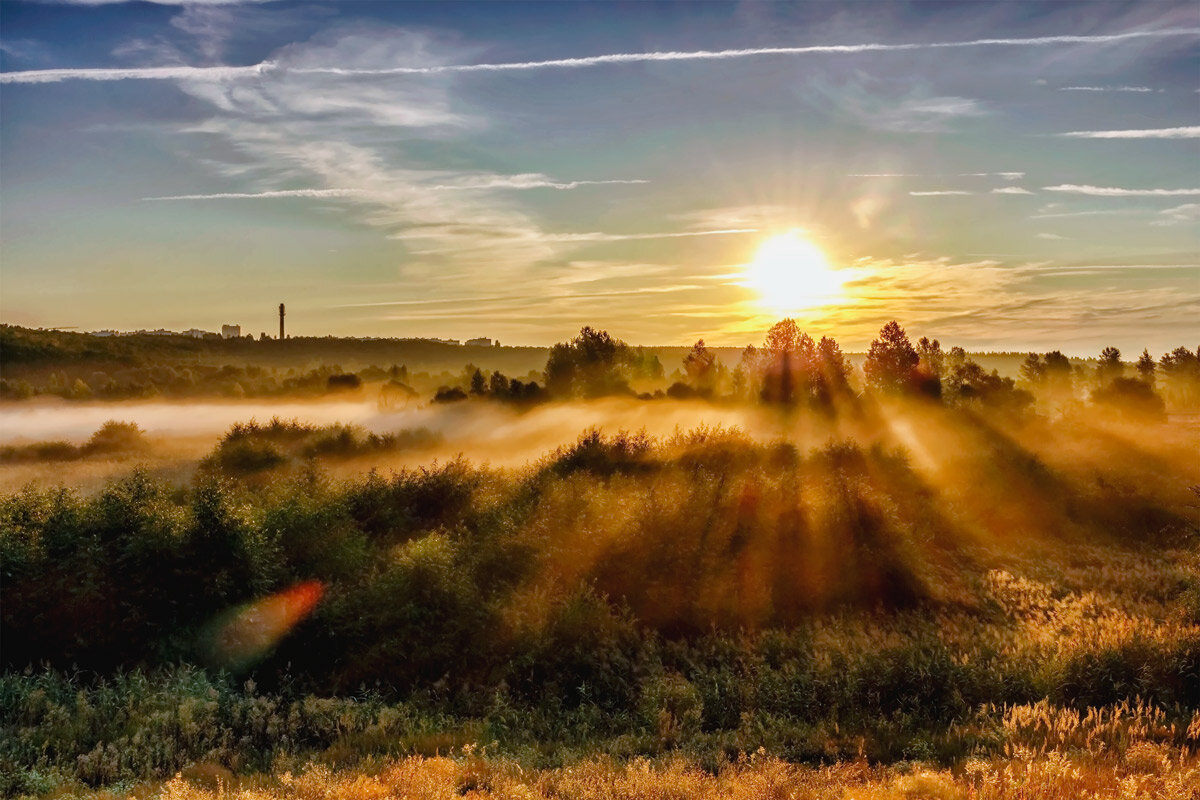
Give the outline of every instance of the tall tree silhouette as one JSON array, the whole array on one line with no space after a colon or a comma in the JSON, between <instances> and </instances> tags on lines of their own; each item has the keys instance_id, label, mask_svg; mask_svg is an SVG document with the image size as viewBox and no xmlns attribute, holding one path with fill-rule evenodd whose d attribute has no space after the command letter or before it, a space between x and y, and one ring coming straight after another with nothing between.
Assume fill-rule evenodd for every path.
<instances>
[{"instance_id":1,"label":"tall tree silhouette","mask_svg":"<svg viewBox=\"0 0 1200 800\"><path fill-rule=\"evenodd\" d=\"M921 359L903 329L896 320L885 323L878 337L872 342L863 368L867 383L873 389L887 393L900 393L912 388L914 381L914 371Z\"/></svg>"}]
</instances>

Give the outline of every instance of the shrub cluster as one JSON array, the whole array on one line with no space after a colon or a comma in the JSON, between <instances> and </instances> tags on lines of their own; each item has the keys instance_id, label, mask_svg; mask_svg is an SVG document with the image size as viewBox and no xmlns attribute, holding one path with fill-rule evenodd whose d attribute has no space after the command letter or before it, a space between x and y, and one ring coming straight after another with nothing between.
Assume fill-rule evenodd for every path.
<instances>
[{"instance_id":1,"label":"shrub cluster","mask_svg":"<svg viewBox=\"0 0 1200 800\"><path fill-rule=\"evenodd\" d=\"M213 452L203 461L204 466L236 474L253 473L301 460L317 458L351 458L374 454L431 447L441 442L441 436L423 428L380 434L365 431L356 426L337 423L321 426L274 418L268 423L237 423L226 433Z\"/></svg>"}]
</instances>

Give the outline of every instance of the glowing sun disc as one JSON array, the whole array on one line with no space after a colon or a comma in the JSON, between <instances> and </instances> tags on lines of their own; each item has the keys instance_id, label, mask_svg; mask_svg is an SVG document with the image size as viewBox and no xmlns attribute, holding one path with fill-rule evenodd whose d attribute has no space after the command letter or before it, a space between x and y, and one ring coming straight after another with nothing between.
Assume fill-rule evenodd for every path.
<instances>
[{"instance_id":1,"label":"glowing sun disc","mask_svg":"<svg viewBox=\"0 0 1200 800\"><path fill-rule=\"evenodd\" d=\"M775 311L786 312L807 309L826 304L839 297L842 293L843 279L831 266L821 250L795 230L773 237L763 242L746 271L747 284L761 293L763 303Z\"/></svg>"}]
</instances>

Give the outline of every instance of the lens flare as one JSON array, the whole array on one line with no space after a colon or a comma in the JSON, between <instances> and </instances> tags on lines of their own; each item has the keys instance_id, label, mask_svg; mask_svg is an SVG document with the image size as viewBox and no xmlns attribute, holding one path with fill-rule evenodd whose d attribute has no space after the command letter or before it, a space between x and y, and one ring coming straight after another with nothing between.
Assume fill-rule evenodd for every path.
<instances>
[{"instance_id":1,"label":"lens flare","mask_svg":"<svg viewBox=\"0 0 1200 800\"><path fill-rule=\"evenodd\" d=\"M316 607L325 591L322 581L313 580L301 583L281 592L265 597L224 614L213 623L204 639L205 651L214 665L231 669L243 668L264 656Z\"/></svg>"}]
</instances>

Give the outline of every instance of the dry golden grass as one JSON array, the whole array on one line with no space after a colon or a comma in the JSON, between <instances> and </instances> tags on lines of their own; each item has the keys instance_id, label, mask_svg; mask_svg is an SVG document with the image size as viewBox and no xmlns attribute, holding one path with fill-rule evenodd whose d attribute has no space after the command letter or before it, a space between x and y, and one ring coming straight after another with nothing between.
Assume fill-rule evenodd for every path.
<instances>
[{"instance_id":1,"label":"dry golden grass","mask_svg":"<svg viewBox=\"0 0 1200 800\"><path fill-rule=\"evenodd\" d=\"M903 798L1002 800L1021 798L1161 798L1165 800L1194 800L1200 796L1200 762L1194 749L1177 749L1142 741L1119 753L1054 750L1040 753L1025 747L1004 758L970 759L952 770L910 765L894 767L872 766L864 762L844 762L822 767L796 766L763 754L744 758L713 775L681 759L619 763L596 759L560 769L528 772L513 762L481 758L469 751L459 757L408 758L385 763L368 770L338 772L312 764L296 774L256 776L226 784L205 776L193 781L179 776L161 786L162 800L323 800L327 798L437 800L459 797L529 799L617 800L621 798L763 800L805 799L880 800Z\"/></svg>"}]
</instances>

